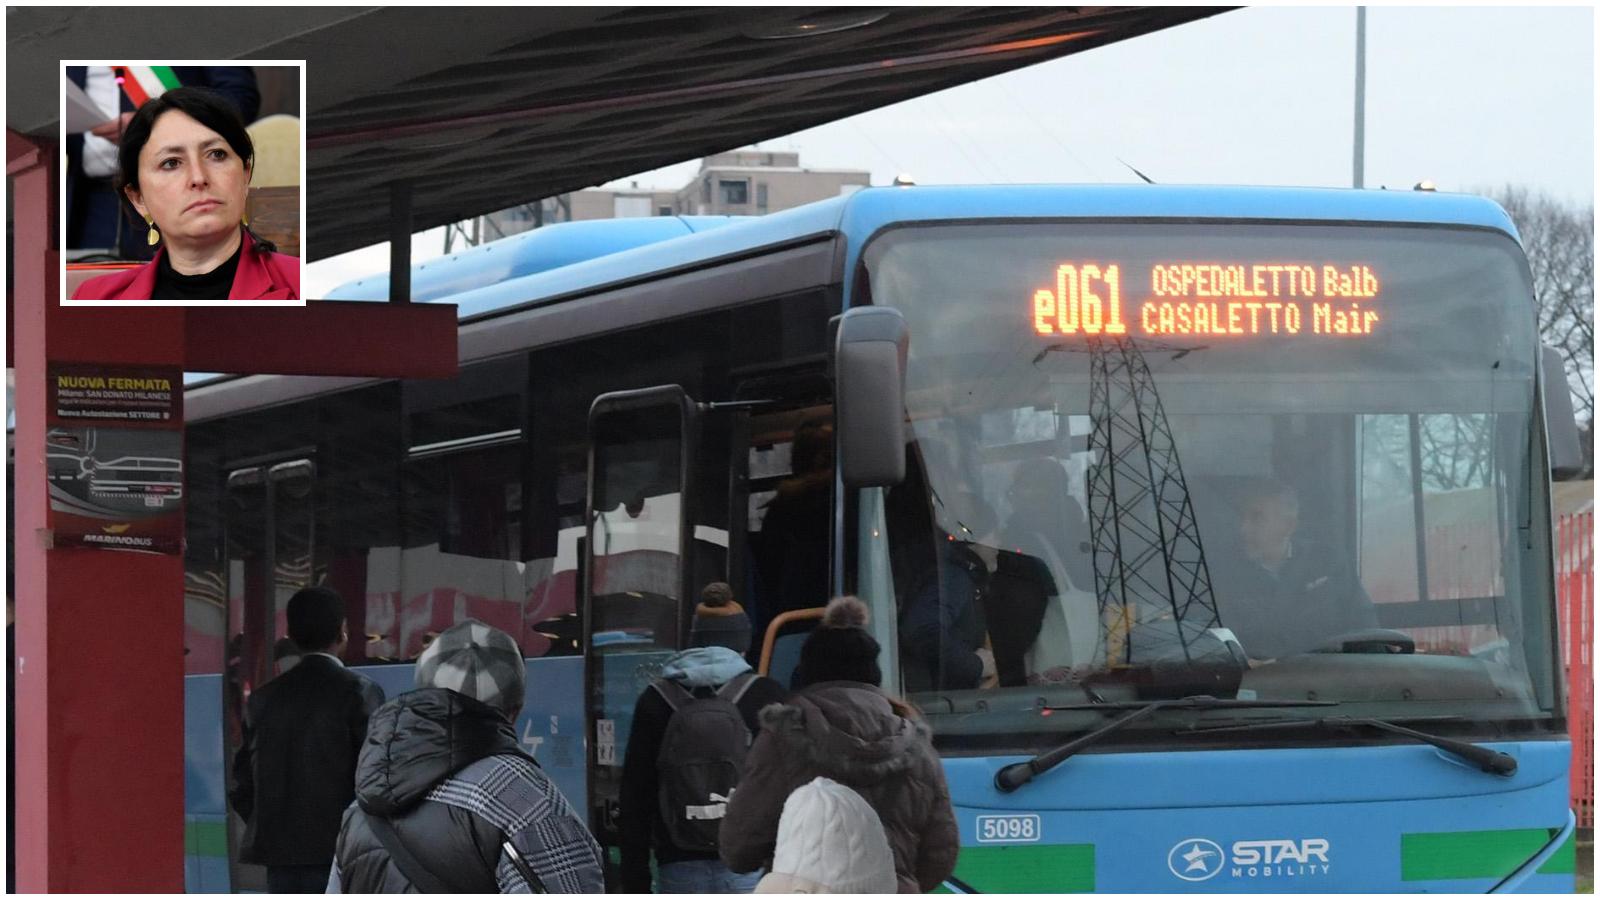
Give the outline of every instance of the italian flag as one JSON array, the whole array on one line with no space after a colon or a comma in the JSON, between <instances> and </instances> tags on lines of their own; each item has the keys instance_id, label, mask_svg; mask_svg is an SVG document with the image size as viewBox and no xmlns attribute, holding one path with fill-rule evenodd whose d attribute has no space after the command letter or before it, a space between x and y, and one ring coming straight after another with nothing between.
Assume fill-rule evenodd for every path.
<instances>
[{"instance_id":1,"label":"italian flag","mask_svg":"<svg viewBox=\"0 0 1600 900\"><path fill-rule=\"evenodd\" d=\"M119 85L135 107L140 107L150 99L159 96L167 90L181 86L171 66L112 66L113 70Z\"/></svg>"}]
</instances>

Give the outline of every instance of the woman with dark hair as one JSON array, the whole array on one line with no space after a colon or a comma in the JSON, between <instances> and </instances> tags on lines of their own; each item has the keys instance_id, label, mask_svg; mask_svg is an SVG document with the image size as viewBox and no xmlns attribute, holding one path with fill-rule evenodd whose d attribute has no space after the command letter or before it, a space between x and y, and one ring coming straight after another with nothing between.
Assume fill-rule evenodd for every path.
<instances>
[{"instance_id":1,"label":"woman with dark hair","mask_svg":"<svg viewBox=\"0 0 1600 900\"><path fill-rule=\"evenodd\" d=\"M214 92L198 87L179 87L146 102L130 120L120 143L118 185L125 200L149 226L148 243L159 248L154 259L141 267L88 280L75 291L73 299L158 300L299 300L299 259L276 253L273 245L251 232L246 221L246 202L254 158L252 141L233 106Z\"/></svg>"}]
</instances>

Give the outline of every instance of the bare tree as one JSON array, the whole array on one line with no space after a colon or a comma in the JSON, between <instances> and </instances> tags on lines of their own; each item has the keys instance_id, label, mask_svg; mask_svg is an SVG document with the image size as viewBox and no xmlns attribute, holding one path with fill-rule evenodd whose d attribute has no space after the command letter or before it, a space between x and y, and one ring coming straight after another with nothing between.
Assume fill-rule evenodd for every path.
<instances>
[{"instance_id":1,"label":"bare tree","mask_svg":"<svg viewBox=\"0 0 1600 900\"><path fill-rule=\"evenodd\" d=\"M1594 422L1594 277L1594 205L1581 206L1563 203L1544 193L1510 185L1486 193L1506 210L1517 227L1529 261L1538 308L1538 324L1542 341L1562 354L1583 439L1587 473L1593 469L1591 436Z\"/></svg>"}]
</instances>

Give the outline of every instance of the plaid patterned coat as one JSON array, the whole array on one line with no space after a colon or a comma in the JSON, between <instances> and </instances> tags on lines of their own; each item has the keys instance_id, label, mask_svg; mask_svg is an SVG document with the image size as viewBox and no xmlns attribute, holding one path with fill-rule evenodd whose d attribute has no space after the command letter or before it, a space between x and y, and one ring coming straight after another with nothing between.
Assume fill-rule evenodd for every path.
<instances>
[{"instance_id":1,"label":"plaid patterned coat","mask_svg":"<svg viewBox=\"0 0 1600 900\"><path fill-rule=\"evenodd\" d=\"M604 891L600 849L577 811L519 746L511 723L492 708L456 692L437 688L409 692L382 706L373 716L357 769L357 800L345 811L328 888L333 893L418 893L371 829L369 816L387 817L405 848L428 872L458 892L470 893L528 893L531 889L500 847L508 839L551 893L596 893Z\"/></svg>"}]
</instances>

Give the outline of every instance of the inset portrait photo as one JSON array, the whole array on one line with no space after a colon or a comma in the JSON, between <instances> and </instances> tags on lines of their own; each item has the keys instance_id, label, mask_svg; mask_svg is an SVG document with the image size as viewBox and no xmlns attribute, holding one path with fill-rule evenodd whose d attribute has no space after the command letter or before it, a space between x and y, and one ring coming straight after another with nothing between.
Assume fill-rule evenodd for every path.
<instances>
[{"instance_id":1,"label":"inset portrait photo","mask_svg":"<svg viewBox=\"0 0 1600 900\"><path fill-rule=\"evenodd\" d=\"M305 86L303 61L146 62L63 61L61 76L61 233L63 306L304 305L300 285L305 225Z\"/></svg>"}]
</instances>

